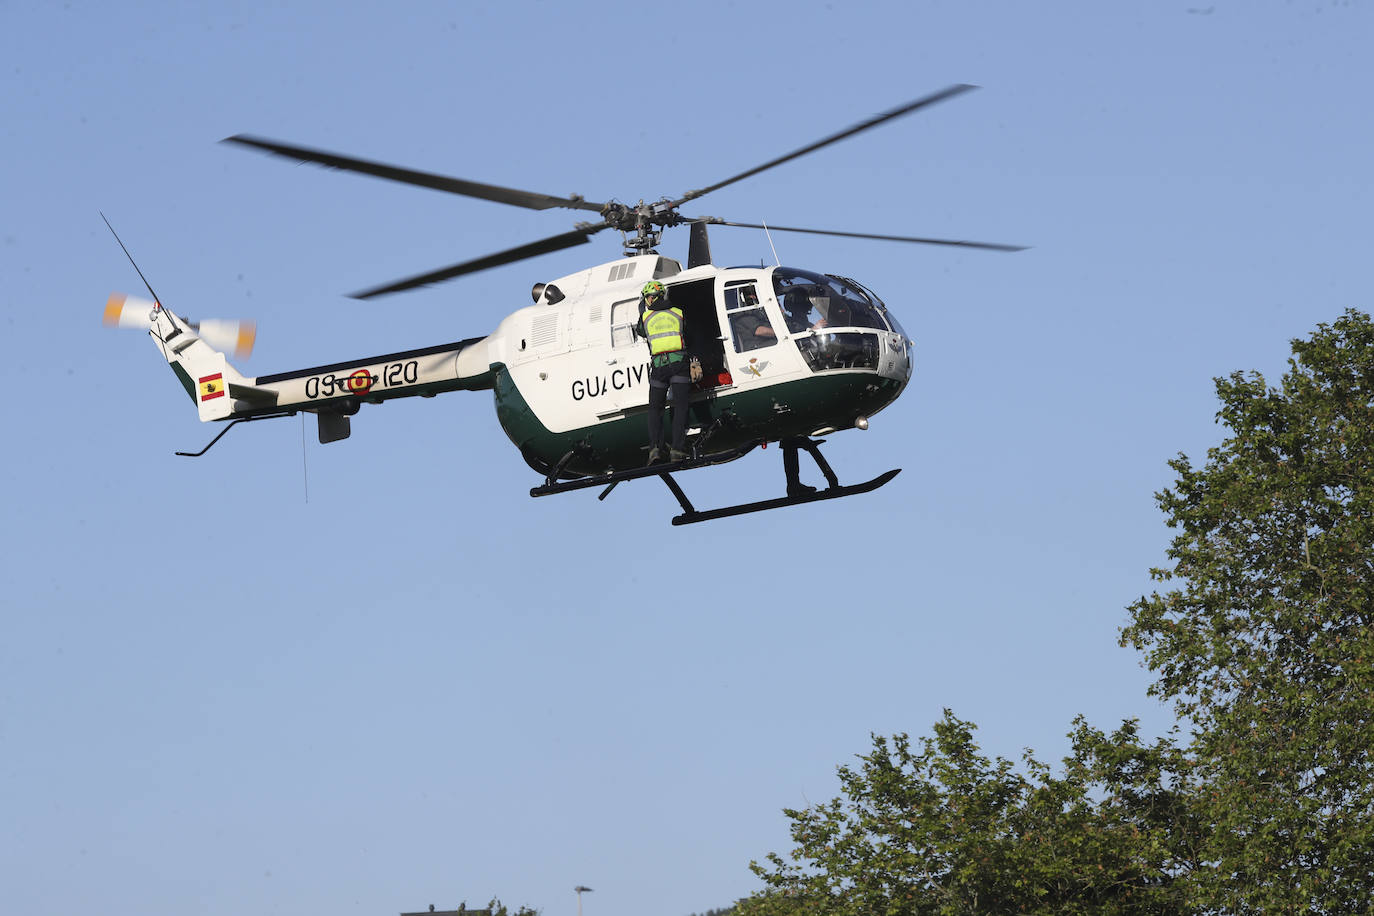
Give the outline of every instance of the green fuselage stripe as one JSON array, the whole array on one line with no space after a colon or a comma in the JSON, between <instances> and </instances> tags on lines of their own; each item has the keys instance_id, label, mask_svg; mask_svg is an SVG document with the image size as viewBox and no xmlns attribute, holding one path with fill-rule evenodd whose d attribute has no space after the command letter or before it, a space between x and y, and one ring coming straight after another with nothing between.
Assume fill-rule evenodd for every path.
<instances>
[{"instance_id":1,"label":"green fuselage stripe","mask_svg":"<svg viewBox=\"0 0 1374 916\"><path fill-rule=\"evenodd\" d=\"M792 436L804 436L822 428L849 429L857 416L872 416L899 396L905 383L863 370L822 373L769 386L715 394L692 402L688 426L706 429L725 413L732 417L709 441L710 451L732 448L759 439L773 441ZM552 432L539 420L504 367L495 378L494 395L499 423L530 465L546 472L571 450L579 454L565 466L566 472L581 475L643 466L648 448L646 415L642 408L603 423L559 433Z\"/></svg>"}]
</instances>

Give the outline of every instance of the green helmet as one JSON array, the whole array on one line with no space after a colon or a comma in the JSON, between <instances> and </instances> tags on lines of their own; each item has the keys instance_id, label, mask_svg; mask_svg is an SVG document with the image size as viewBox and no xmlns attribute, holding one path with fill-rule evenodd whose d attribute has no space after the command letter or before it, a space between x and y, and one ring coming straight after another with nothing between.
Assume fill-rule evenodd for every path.
<instances>
[{"instance_id":1,"label":"green helmet","mask_svg":"<svg viewBox=\"0 0 1374 916\"><path fill-rule=\"evenodd\" d=\"M641 290L641 297L646 301L654 299L662 299L666 301L667 293L665 286L659 281L654 280L646 283Z\"/></svg>"}]
</instances>

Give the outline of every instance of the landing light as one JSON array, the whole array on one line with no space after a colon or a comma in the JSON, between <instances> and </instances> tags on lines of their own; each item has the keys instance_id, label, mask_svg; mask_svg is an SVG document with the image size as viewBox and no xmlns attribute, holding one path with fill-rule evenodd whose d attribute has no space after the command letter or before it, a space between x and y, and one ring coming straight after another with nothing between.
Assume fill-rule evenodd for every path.
<instances>
[{"instance_id":1,"label":"landing light","mask_svg":"<svg viewBox=\"0 0 1374 916\"><path fill-rule=\"evenodd\" d=\"M859 415L856 419L854 424L857 429L866 430L869 428L869 422L867 418Z\"/></svg>"}]
</instances>

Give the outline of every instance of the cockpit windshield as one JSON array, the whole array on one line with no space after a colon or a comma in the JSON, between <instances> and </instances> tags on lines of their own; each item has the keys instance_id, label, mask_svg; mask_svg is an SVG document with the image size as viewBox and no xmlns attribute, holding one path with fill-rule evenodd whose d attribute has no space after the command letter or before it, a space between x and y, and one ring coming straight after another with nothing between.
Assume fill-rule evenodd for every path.
<instances>
[{"instance_id":1,"label":"cockpit windshield","mask_svg":"<svg viewBox=\"0 0 1374 916\"><path fill-rule=\"evenodd\" d=\"M894 331L905 336L904 331L879 298L856 281L832 275L822 275L794 268L778 267L773 272L773 285L776 298L783 311L789 330L795 334L822 328L855 327Z\"/></svg>"}]
</instances>

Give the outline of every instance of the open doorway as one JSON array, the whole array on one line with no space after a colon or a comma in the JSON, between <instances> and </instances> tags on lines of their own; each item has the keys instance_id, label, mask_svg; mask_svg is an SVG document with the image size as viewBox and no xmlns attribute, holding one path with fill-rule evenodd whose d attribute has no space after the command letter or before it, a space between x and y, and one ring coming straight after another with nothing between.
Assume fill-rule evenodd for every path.
<instances>
[{"instance_id":1,"label":"open doorway","mask_svg":"<svg viewBox=\"0 0 1374 916\"><path fill-rule=\"evenodd\" d=\"M714 299L714 281L713 277L679 284L668 284L670 304L683 310L689 353L699 359L703 370L703 379L693 387L699 390L710 389L731 383L721 339L721 332Z\"/></svg>"}]
</instances>

